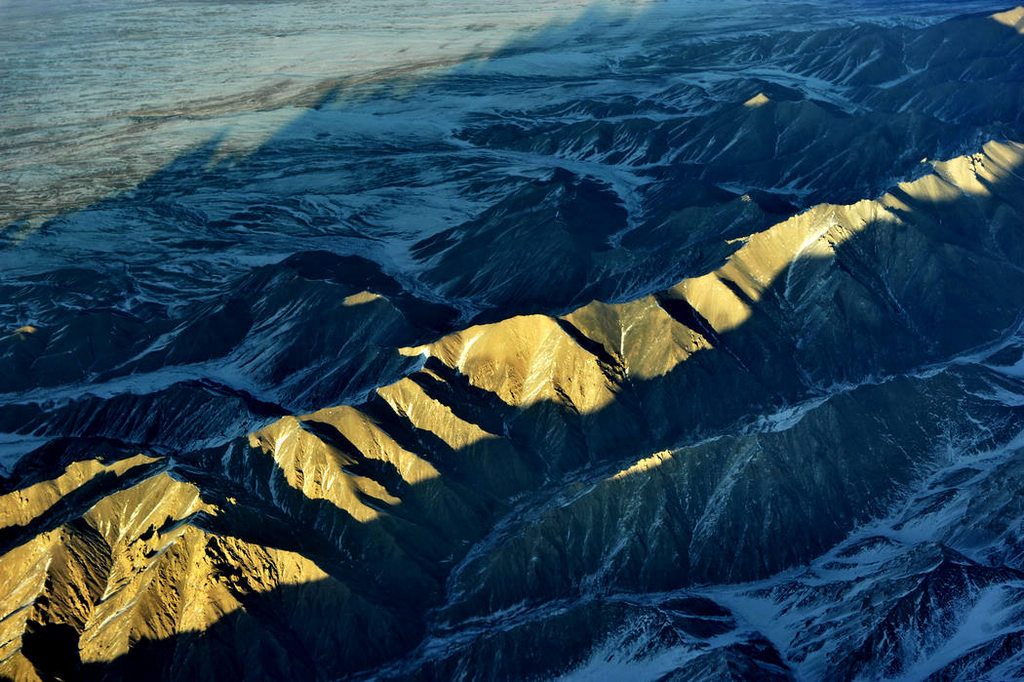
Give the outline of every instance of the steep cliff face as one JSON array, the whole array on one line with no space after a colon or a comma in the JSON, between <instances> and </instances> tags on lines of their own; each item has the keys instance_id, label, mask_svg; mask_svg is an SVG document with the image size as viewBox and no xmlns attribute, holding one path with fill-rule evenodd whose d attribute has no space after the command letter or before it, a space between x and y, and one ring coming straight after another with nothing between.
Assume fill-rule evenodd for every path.
<instances>
[{"instance_id":1,"label":"steep cliff face","mask_svg":"<svg viewBox=\"0 0 1024 682\"><path fill-rule=\"evenodd\" d=\"M1023 674L1021 452L1024 447L1024 148L1020 117L1020 9L922 27L859 25L848 31L778 32L671 49L654 40L650 102L567 84L577 107L545 103L513 125L504 110L469 118L447 143L523 164L522 174L484 188L497 166L479 172L464 158L436 172L486 206L454 228L372 234L408 248L388 261L368 246L357 257L309 247L331 231L310 219L317 235L282 232L269 241L298 246L285 258L237 261L247 245L159 245L145 254L129 236L119 274L28 259L0 280L11 310L32 311L0 341L0 428L7 457L0 488L0 675L15 679L661 679L1009 679ZM158 194L207 230L236 230L259 211L216 226L217 211L238 209L237 187L267 193L265 179L315 153L297 138L226 170L207 170L201 181L221 180L202 217L186 213L193 176L177 168L95 212L114 222ZM35 258L101 231L95 216L69 217L19 247ZM151 214L139 229L160 233ZM628 115L649 106L665 116Z\"/></svg>"}]
</instances>

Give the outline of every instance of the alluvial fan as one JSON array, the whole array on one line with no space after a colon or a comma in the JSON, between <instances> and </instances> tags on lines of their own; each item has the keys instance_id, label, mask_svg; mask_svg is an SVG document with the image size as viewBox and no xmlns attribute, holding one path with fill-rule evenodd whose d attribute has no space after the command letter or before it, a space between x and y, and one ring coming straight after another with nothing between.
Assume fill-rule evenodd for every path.
<instances>
[{"instance_id":1,"label":"alluvial fan","mask_svg":"<svg viewBox=\"0 0 1024 682\"><path fill-rule=\"evenodd\" d=\"M110 92L89 90L88 117L58 125L34 77L58 69L12 35L1 93L26 94L26 109L6 121L0 266L0 674L12 680L855 680L1007 680L1024 678L1024 102L1024 7L1000 11L983 3L724 3L592 8L576 16L539 1L534 11L477 9L472 26L459 23L457 56L433 45L452 10L351 3L349 21L316 33L322 45L349 34L382 49L366 31L418 36L409 62L393 44L368 71L347 52L311 71L309 52L266 55L276 73L306 69L309 82L269 85L249 65L244 87L181 103L144 78L157 110L108 117ZM303 34L333 2L261 4L248 10ZM257 24L237 3L170 3L153 21L216 16ZM220 135L182 151L226 117L242 125L246 145ZM139 14L88 17L104 31ZM380 29L373 11L395 13L398 28ZM13 26L32 14L11 2Z\"/></svg>"}]
</instances>

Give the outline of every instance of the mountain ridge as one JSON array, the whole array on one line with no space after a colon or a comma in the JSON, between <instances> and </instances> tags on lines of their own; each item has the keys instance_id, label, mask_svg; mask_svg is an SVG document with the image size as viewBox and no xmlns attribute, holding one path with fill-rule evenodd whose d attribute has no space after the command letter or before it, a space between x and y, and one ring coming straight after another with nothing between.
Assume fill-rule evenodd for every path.
<instances>
[{"instance_id":1,"label":"mountain ridge","mask_svg":"<svg viewBox=\"0 0 1024 682\"><path fill-rule=\"evenodd\" d=\"M605 99L606 74L563 82L568 100L550 95L559 73L528 75L520 49L408 95L461 113L411 132L376 165L366 141L406 121L381 112L410 106L402 97L325 103L244 161L209 167L206 153L181 159L132 193L54 222L0 254L10 334L0 339L4 445L11 453L0 481L0 573L11 577L0 591L0 675L14 679L539 679L637 675L647 679L997 679L1024 674L1020 643L1023 510L1015 495L1024 430L1024 337L1018 292L1024 291L1024 145L1020 141L1019 31L999 18L969 17L922 28L857 25L847 32L783 32L689 49L651 40L651 78ZM493 108L460 109L458 84L493 83L509 98ZM386 121L367 133L351 122L376 109ZM103 239L121 229L116 250Z\"/></svg>"},{"instance_id":2,"label":"mountain ridge","mask_svg":"<svg viewBox=\"0 0 1024 682\"><path fill-rule=\"evenodd\" d=\"M380 388L367 406L327 408L300 418L287 417L224 450L175 457L169 471L187 483L162 483L166 499L214 494L198 517L191 502L153 526L154 538L206 527L215 539L249 525L246 498L271 500L289 518L300 518L323 539L282 545L343 566L361 555L364 571L384 573L357 589L380 596L378 582L388 575L389 604L400 581L405 604L422 603L422 595L438 595L442 587L436 564L447 550L426 549L432 542L443 548L485 528L479 524L517 496L558 472L568 472L636 436L627 429L626 441L587 418L600 413L602 424L615 423L609 412L637 415L624 407L632 383L663 379L707 352L749 375L753 356L741 345L730 351L730 335L752 323L750 315L769 301L799 307L801 300L790 289L807 278L792 269L802 258L825 263L869 225L914 225L950 239L926 213L929 206L945 202L1008 206L1001 198L1016 195L1003 185L1020 181L1014 171L1024 158L1024 145L990 142L980 154L935 164L935 173L902 185L883 197L848 206L819 206L748 238L720 270L681 283L662 294L626 304L589 304L561 318L526 316L469 329L403 352L418 358L423 368L395 384ZM609 481L619 481L662 469L672 456L615 465L610 459ZM913 321L884 288L870 287L881 306L909 326ZM434 398L459 387L474 396L470 402L445 404ZM675 350L651 361L652 338L671 339ZM209 467L199 464L211 457L222 460L227 480L209 479ZM243 558L263 550L233 549L229 561L260 570ZM633 331L623 318L679 331ZM538 448L562 453L561 458L529 461ZM604 430L572 436L575 420ZM858 282L855 259L837 269ZM277 545L284 537L274 530L255 533ZM312 563L300 573L317 581L329 580L312 569ZM269 487L256 474L270 465ZM136 544L145 542L143 528L135 529ZM345 536L345 552L330 548ZM114 498L151 483L145 479ZM508 591L510 573L503 570L503 591ZM4 557L15 566L21 550ZM1024 277L1019 268L1008 268L1010 277ZM692 312L673 312L671 301ZM721 435L704 447L719 448ZM631 345L630 334L641 333L641 340ZM370 523L379 529L355 532ZM268 568L282 560L268 557ZM927 348L912 339L910 348ZM488 611L503 607L488 601ZM472 620L471 612L454 618ZM715 527L711 516L704 532ZM941 348L928 353L941 358ZM387 613L376 607L366 613Z\"/></svg>"}]
</instances>

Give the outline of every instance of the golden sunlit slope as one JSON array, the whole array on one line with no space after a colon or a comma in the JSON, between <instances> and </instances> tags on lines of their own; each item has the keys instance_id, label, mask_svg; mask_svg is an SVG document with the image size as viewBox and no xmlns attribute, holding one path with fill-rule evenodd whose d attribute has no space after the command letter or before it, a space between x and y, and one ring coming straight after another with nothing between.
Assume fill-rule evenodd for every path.
<instances>
[{"instance_id":1,"label":"golden sunlit slope","mask_svg":"<svg viewBox=\"0 0 1024 682\"><path fill-rule=\"evenodd\" d=\"M352 659L372 653L376 645L345 635L354 629L371 639L387 642L399 624L377 617L375 609L301 553L245 541L245 523L260 524L260 519L232 518L232 534L224 534L218 520L226 511L203 501L199 488L161 471L135 483L131 466L150 459L139 456L113 465L83 480L81 464L72 465L62 478L4 497L4 505L19 504L19 497L34 505L40 488L88 485L108 471L121 472L120 488L76 502L60 512L60 525L44 530L0 557L0 573L18 578L6 582L1 607L6 616L0 625L3 657L0 673L14 680L90 678L130 650L143 651L147 642L179 638L173 665L161 663L163 677L176 678L185 672L207 678L230 675L239 680L273 675L314 676L313 664L332 655ZM246 617L247 598L306 583L313 583L300 599L279 601L274 609L274 632L265 632ZM237 658L225 661L208 657L189 642L232 614L238 621L225 643ZM330 634L316 638L321 644L309 643L308 659L296 660L283 631L307 629L312 618L331 625ZM130 667L114 674L131 677L147 673ZM258 663L247 673L240 662L251 657ZM394 653L385 642L381 653Z\"/></svg>"},{"instance_id":2,"label":"golden sunlit slope","mask_svg":"<svg viewBox=\"0 0 1024 682\"><path fill-rule=\"evenodd\" d=\"M1024 33L1024 7L1018 5L1017 7L991 15L993 19L999 23L1014 29L1019 33Z\"/></svg>"},{"instance_id":3,"label":"golden sunlit slope","mask_svg":"<svg viewBox=\"0 0 1024 682\"><path fill-rule=\"evenodd\" d=\"M880 197L850 205L820 205L748 238L722 267L703 276L687 279L658 294L621 304L592 303L564 316L561 321L542 315L520 317L467 330L405 353L427 353L468 378L471 384L495 394L510 406L527 407L540 400L560 401L580 413L595 412L613 401L624 378L643 380L666 375L695 352L715 346L715 339L747 323L767 291L798 307L800 300L790 299L789 280L776 281L806 258L814 268L836 258L836 250L866 229L881 231L889 238L910 243L943 235L937 231L940 220L955 221L957 211L971 212L953 203L976 197L983 217L990 215L996 220L991 234L977 235L980 247L987 240L1012 243L1012 235L998 232L1016 227L1001 222L1020 206L1013 189L1021 182L1017 171L1024 159L1024 149L1019 143L989 142L980 153L933 164L935 170ZM927 217L928 209L944 213L942 220ZM931 255L917 252L912 257L928 261ZM685 311L686 316L672 317L672 311ZM600 353L588 341L600 344ZM894 252L887 257L898 258L902 253Z\"/></svg>"},{"instance_id":4,"label":"golden sunlit slope","mask_svg":"<svg viewBox=\"0 0 1024 682\"><path fill-rule=\"evenodd\" d=\"M895 457L886 441L866 441L856 461L835 456L835 437L866 432L866 424L844 414L888 415L887 404L933 405L916 388L880 389L849 399L858 409L828 408L800 428L764 426L765 435L720 437L749 428L759 415L826 398L830 384L911 371L989 340L1017 317L1021 287L1024 144L991 142L976 154L934 164L934 172L853 205L820 205L747 238L722 267L642 299L616 304L594 302L562 316L528 315L472 327L401 352L423 365L359 403L283 418L225 446L159 455L128 451L92 458L88 441L57 477L40 470L1 496L0 674L19 680L152 674L167 679L336 677L377 666L413 649L430 627L431 609L453 622L532 600L570 596L610 575L628 587L670 589L702 582L757 578L813 556L896 493L926 458L925 448ZM802 452L800 482L811 510L782 514L795 502L784 475L754 455ZM894 440L935 439L937 431L911 412L906 421L884 427ZM642 551L616 529L624 522L651 530ZM815 528L814 500L835 510L832 527ZM670 503L678 506L670 533L656 523ZM743 516L750 507L765 508L764 528ZM516 523L525 526L515 540L504 534ZM940 394L956 396L958 386L942 384Z\"/></svg>"}]
</instances>

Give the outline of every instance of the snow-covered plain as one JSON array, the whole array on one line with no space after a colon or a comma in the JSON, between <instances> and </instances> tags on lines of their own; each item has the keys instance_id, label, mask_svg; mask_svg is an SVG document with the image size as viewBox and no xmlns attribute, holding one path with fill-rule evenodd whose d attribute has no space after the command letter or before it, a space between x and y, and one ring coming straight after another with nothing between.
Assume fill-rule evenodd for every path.
<instances>
[{"instance_id":1,"label":"snow-covered plain","mask_svg":"<svg viewBox=\"0 0 1024 682\"><path fill-rule=\"evenodd\" d=\"M4 0L0 5L0 98L5 104L0 121L0 226L25 219L33 223L129 188L185 151L215 139L223 154L250 152L330 89L407 73L430 77L468 60L481 59L480 72L583 76L590 68L638 49L668 24L674 37L693 40L740 32L754 32L848 22L860 18L917 23L990 6L991 2L801 3L798 15L774 3L728 0L724 2L649 2L645 0L570 1L538 0L502 4L393 1L376 2L321 0L294 2L72 0L58 3ZM529 44L529 53L487 64L487 55ZM613 48L608 38L626 40Z\"/></svg>"}]
</instances>

